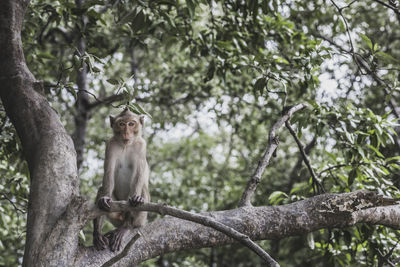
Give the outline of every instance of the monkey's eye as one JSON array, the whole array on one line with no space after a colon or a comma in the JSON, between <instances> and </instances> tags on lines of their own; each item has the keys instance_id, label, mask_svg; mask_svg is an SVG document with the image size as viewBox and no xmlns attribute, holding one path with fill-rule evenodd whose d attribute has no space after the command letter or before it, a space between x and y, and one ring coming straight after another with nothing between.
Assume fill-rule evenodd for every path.
<instances>
[{"instance_id":1,"label":"monkey's eye","mask_svg":"<svg viewBox=\"0 0 400 267\"><path fill-rule=\"evenodd\" d=\"M128 126L133 127L135 124L135 122L131 121L128 123Z\"/></svg>"},{"instance_id":2,"label":"monkey's eye","mask_svg":"<svg viewBox=\"0 0 400 267\"><path fill-rule=\"evenodd\" d=\"M123 121L119 122L119 126L121 127L125 126L125 122L121 122Z\"/></svg>"}]
</instances>

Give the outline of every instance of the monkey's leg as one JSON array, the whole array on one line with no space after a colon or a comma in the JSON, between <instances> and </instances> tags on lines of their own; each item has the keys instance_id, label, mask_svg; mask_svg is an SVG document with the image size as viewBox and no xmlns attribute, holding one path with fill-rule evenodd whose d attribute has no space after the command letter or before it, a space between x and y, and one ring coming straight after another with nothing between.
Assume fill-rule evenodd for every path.
<instances>
[{"instance_id":1,"label":"monkey's leg","mask_svg":"<svg viewBox=\"0 0 400 267\"><path fill-rule=\"evenodd\" d=\"M145 225L145 224L147 220L147 212L133 212L131 216L133 217L132 224L133 228L137 228L142 226Z\"/></svg>"},{"instance_id":2,"label":"monkey's leg","mask_svg":"<svg viewBox=\"0 0 400 267\"><path fill-rule=\"evenodd\" d=\"M109 242L108 238L107 237L102 235L101 232L104 220L104 216L100 216L100 217L94 219L93 222L94 227L93 232L93 243L96 249L98 250L102 250L106 248L108 246Z\"/></svg>"},{"instance_id":3,"label":"monkey's leg","mask_svg":"<svg viewBox=\"0 0 400 267\"><path fill-rule=\"evenodd\" d=\"M119 212L119 217L117 218L112 218L111 222L118 228L109 232L105 235L108 238L109 242L109 246L111 251L119 251L121 248L123 238L127 232L128 232L131 227L131 225L130 221L131 221L129 213L126 213L122 216Z\"/></svg>"}]
</instances>

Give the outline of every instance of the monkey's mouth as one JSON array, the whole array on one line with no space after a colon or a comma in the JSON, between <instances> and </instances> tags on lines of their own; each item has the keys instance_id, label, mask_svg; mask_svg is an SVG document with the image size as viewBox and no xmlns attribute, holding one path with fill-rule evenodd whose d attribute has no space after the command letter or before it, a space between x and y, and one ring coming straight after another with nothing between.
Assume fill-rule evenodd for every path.
<instances>
[{"instance_id":1,"label":"monkey's mouth","mask_svg":"<svg viewBox=\"0 0 400 267\"><path fill-rule=\"evenodd\" d=\"M129 141L132 137L131 136L129 133L124 134L126 133L122 134L123 140L125 142Z\"/></svg>"}]
</instances>

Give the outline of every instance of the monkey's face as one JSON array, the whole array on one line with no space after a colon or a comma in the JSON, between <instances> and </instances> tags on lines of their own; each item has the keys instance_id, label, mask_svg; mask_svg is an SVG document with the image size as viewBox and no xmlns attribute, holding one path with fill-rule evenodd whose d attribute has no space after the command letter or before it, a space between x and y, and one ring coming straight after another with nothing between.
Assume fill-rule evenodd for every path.
<instances>
[{"instance_id":1,"label":"monkey's face","mask_svg":"<svg viewBox=\"0 0 400 267\"><path fill-rule=\"evenodd\" d=\"M110 116L110 124L114 131L114 135L118 137L126 144L128 143L137 136L141 136L142 126L143 128L144 116L139 116L126 109L116 117Z\"/></svg>"},{"instance_id":2,"label":"monkey's face","mask_svg":"<svg viewBox=\"0 0 400 267\"><path fill-rule=\"evenodd\" d=\"M120 135L122 140L126 143L127 143L135 137L139 131L139 129L141 126L137 118L131 117L123 117L121 118L117 118L115 122L113 127L115 132Z\"/></svg>"}]
</instances>

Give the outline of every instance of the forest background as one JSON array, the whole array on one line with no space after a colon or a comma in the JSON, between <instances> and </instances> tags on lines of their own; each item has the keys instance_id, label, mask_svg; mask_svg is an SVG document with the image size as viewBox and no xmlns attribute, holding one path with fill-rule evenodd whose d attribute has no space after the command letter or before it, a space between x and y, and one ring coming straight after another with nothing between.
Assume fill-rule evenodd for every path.
<instances>
[{"instance_id":1,"label":"forest background","mask_svg":"<svg viewBox=\"0 0 400 267\"><path fill-rule=\"evenodd\" d=\"M150 186L152 202L163 203L195 213L235 209L250 178L254 176L259 161L272 144L269 137L274 125L293 106L304 103L307 107L292 114L289 123L276 130L278 148L262 175L252 202L253 206L272 206L293 203L321 193L342 193L368 189L387 199L400 198L400 145L398 122L400 115L399 59L400 53L400 15L399 2L394 0L338 1L329 0L300 1L239 1L188 0L184 1L65 0L51 1L16 1L26 8L21 35L25 59L28 67L38 82L34 86L46 99L73 140L76 149L80 194L92 202L102 181L105 141L112 135L107 115L117 114L127 105L137 113L146 115L144 136L148 144L148 161L151 169ZM398 222L394 222L388 227L377 222L323 226L318 230L258 241L259 245L283 266L393 266L400 261ZM6 89L3 84L0 110L0 266L18 266L22 264L26 242L29 193L32 186L32 170L26 160L24 143L20 141L7 108ZM183 250L159 256L144 262L141 266L258 266L263 261L244 246L235 244ZM89 222L79 233L79 242L90 247L92 226ZM6 78L9 65L1 64L0 79ZM3 1L2 8L7 11L12 1ZM162 217L150 212L150 222ZM5 43L4 35L0 35L0 43Z\"/></svg>"}]
</instances>

